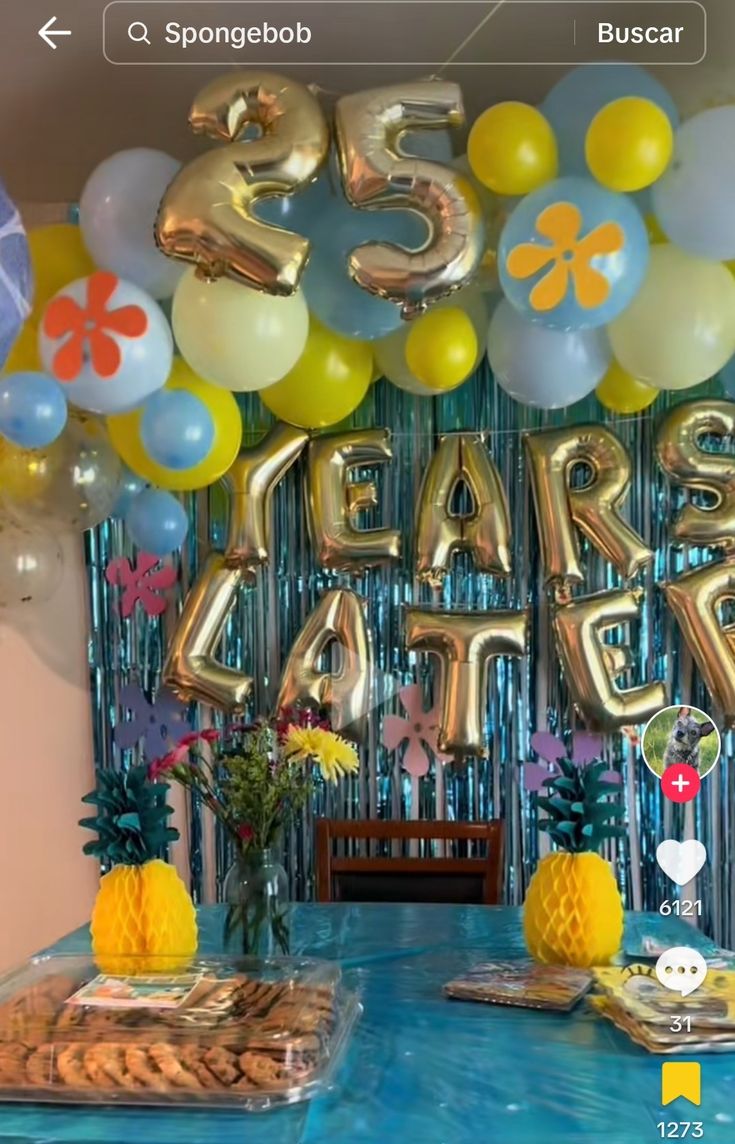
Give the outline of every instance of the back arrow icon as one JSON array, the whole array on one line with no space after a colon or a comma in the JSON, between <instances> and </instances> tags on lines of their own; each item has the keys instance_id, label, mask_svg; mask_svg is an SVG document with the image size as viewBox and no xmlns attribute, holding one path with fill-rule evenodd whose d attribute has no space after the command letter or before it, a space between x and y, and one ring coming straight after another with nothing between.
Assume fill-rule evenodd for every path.
<instances>
[{"instance_id":1,"label":"back arrow icon","mask_svg":"<svg viewBox=\"0 0 735 1144\"><path fill-rule=\"evenodd\" d=\"M51 37L64 36L68 36L72 34L70 30L53 29L53 26L56 22L57 16L52 16L43 27L39 29L38 34L46 43L50 47L55 50L58 46Z\"/></svg>"}]
</instances>

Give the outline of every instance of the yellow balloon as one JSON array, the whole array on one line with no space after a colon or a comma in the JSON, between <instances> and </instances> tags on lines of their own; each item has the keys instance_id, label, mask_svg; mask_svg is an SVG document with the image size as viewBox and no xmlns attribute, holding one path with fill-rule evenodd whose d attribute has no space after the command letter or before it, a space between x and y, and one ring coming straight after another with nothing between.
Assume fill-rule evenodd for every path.
<instances>
[{"instance_id":1,"label":"yellow balloon","mask_svg":"<svg viewBox=\"0 0 735 1144\"><path fill-rule=\"evenodd\" d=\"M153 460L144 448L140 434L140 424L143 411L142 407L106 418L109 434L113 446L131 470L158 487L174 491L188 491L205 487L215 482L227 472L238 455L242 438L242 418L236 401L232 393L205 381L196 375L182 358L175 358L172 370L164 388L170 390L183 389L197 397L207 407L214 424L214 441L209 453L200 463L187 469L175 470L164 467Z\"/></svg>"},{"instance_id":2,"label":"yellow balloon","mask_svg":"<svg viewBox=\"0 0 735 1144\"><path fill-rule=\"evenodd\" d=\"M7 374L11 373L31 371L44 371L38 350L38 332L36 327L28 322L24 325L9 354L3 367L3 373Z\"/></svg>"},{"instance_id":3,"label":"yellow balloon","mask_svg":"<svg viewBox=\"0 0 735 1144\"><path fill-rule=\"evenodd\" d=\"M526 103L510 101L498 104L486 110L473 124L468 138L467 155L473 173L482 184L499 194L516 196L529 193L555 177L558 170L558 156L556 140L551 125L538 109Z\"/></svg>"},{"instance_id":4,"label":"yellow balloon","mask_svg":"<svg viewBox=\"0 0 735 1144\"><path fill-rule=\"evenodd\" d=\"M659 395L661 391L638 380L621 367L618 362L613 361L605 376L596 389L596 395L601 404L612 412L626 415L638 413L650 406Z\"/></svg>"},{"instance_id":5,"label":"yellow balloon","mask_svg":"<svg viewBox=\"0 0 735 1144\"><path fill-rule=\"evenodd\" d=\"M45 307L52 297L71 281L91 275L97 268L84 246L80 227L70 224L55 224L29 230L28 237L34 276L34 304L29 323L34 326L38 325Z\"/></svg>"},{"instance_id":6,"label":"yellow balloon","mask_svg":"<svg viewBox=\"0 0 735 1144\"><path fill-rule=\"evenodd\" d=\"M634 192L649 186L658 180L669 165L673 151L674 138L672 125L666 113L654 101L632 96L618 99L604 106L593 118L586 135L585 150L588 167L595 178L605 187L620 192Z\"/></svg>"},{"instance_id":7,"label":"yellow balloon","mask_svg":"<svg viewBox=\"0 0 735 1144\"><path fill-rule=\"evenodd\" d=\"M669 240L663 231L656 217L652 214L647 214L644 219L649 239L650 245L655 245L668 244Z\"/></svg>"},{"instance_id":8,"label":"yellow balloon","mask_svg":"<svg viewBox=\"0 0 735 1144\"><path fill-rule=\"evenodd\" d=\"M477 355L478 345L477 337L471 318L457 306L429 311L411 325L406 342L405 353L408 367L420 383L435 391L451 390L463 382L473 367Z\"/></svg>"},{"instance_id":9,"label":"yellow balloon","mask_svg":"<svg viewBox=\"0 0 735 1144\"><path fill-rule=\"evenodd\" d=\"M42 501L59 477L61 472L61 452L56 442L44 449L26 449L12 444L0 437L0 504L6 496L12 506L32 508L37 502Z\"/></svg>"},{"instance_id":10,"label":"yellow balloon","mask_svg":"<svg viewBox=\"0 0 735 1144\"><path fill-rule=\"evenodd\" d=\"M282 420L299 427L309 429L323 428L339 423L359 406L371 384L374 366L372 349L368 344L341 336L321 324L312 314L310 318L309 333L304 351L298 361L284 378L260 391L260 397L267 408Z\"/></svg>"}]
</instances>

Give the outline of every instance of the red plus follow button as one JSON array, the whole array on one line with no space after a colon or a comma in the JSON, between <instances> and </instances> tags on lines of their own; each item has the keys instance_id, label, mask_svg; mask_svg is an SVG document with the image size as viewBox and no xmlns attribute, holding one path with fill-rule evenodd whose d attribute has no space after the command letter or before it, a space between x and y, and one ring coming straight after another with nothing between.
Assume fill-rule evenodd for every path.
<instances>
[{"instance_id":1,"label":"red plus follow button","mask_svg":"<svg viewBox=\"0 0 735 1144\"><path fill-rule=\"evenodd\" d=\"M666 767L661 780L662 791L667 798L676 803L685 803L695 798L699 792L701 783L697 770L688 764L678 763Z\"/></svg>"}]
</instances>

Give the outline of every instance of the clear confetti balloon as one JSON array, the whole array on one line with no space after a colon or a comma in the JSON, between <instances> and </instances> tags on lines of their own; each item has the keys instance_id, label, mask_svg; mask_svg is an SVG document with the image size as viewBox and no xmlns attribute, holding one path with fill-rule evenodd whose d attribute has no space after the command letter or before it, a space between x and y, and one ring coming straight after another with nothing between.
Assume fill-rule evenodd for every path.
<instances>
[{"instance_id":1,"label":"clear confetti balloon","mask_svg":"<svg viewBox=\"0 0 735 1144\"><path fill-rule=\"evenodd\" d=\"M0 608L4 608L43 602L50 599L60 584L63 570L63 554L58 538L50 529L35 526L30 523L5 516L0 518Z\"/></svg>"}]
</instances>

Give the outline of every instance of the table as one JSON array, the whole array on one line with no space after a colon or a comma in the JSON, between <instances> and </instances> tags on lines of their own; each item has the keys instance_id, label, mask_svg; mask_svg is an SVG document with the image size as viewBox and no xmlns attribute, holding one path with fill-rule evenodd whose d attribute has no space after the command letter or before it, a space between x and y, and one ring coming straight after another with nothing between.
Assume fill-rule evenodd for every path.
<instances>
[{"instance_id":1,"label":"table","mask_svg":"<svg viewBox=\"0 0 735 1144\"><path fill-rule=\"evenodd\" d=\"M652 1144L660 1138L655 1124L662 1120L703 1120L706 1144L732 1144L735 1137L735 1055L703 1056L702 1106L698 1109L679 1100L664 1111L659 1107L662 1058L649 1055L581 1005L569 1016L445 1000L441 993L442 983L479 960L523 956L520 909L473 906L332 904L295 907L294 946L299 953L339 960L348 981L361 992L365 1011L332 1093L310 1103L260 1115L247 1113L14 1106L0 1107L0 1140L19 1144L349 1144ZM705 939L680 919L638 914L627 917L626 948L645 930L670 945L702 945ZM202 951L217 952L222 930L222 911L214 907L200 911ZM54 947L63 952L87 952L89 935L83 929Z\"/></svg>"}]
</instances>

